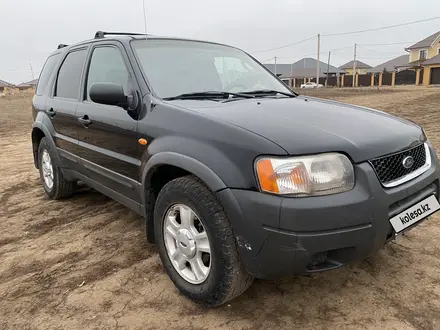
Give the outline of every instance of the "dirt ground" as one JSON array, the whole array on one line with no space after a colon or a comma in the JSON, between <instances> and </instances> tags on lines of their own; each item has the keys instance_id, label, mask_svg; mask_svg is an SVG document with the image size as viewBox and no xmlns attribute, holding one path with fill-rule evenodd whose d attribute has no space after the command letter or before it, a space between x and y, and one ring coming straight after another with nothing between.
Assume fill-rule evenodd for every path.
<instances>
[{"instance_id":1,"label":"dirt ground","mask_svg":"<svg viewBox=\"0 0 440 330\"><path fill-rule=\"evenodd\" d=\"M434 216L404 237L387 245L378 253L365 260L334 271L305 277L298 276L278 281L256 281L246 293L224 306L214 309L206 309L192 303L180 295L164 272L155 247L145 243L143 220L125 207L90 189L81 189L73 198L63 201L50 201L45 195L39 181L38 171L33 166L30 137L31 126L30 95L0 97L0 329L296 329L440 329L440 215ZM440 150L440 88L424 88L420 87L354 91L333 89L306 92L306 93L376 108L411 119L423 125L433 144Z\"/></svg>"}]
</instances>

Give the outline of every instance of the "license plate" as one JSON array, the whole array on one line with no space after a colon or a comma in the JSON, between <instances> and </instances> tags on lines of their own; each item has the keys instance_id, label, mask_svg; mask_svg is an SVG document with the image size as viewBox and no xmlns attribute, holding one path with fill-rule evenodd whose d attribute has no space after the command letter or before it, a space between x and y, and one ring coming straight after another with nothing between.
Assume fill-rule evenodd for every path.
<instances>
[{"instance_id":1,"label":"license plate","mask_svg":"<svg viewBox=\"0 0 440 330\"><path fill-rule=\"evenodd\" d=\"M408 227L416 223L439 210L440 209L440 205L438 201L434 195L433 195L417 203L389 220L394 229L396 234L402 231Z\"/></svg>"}]
</instances>

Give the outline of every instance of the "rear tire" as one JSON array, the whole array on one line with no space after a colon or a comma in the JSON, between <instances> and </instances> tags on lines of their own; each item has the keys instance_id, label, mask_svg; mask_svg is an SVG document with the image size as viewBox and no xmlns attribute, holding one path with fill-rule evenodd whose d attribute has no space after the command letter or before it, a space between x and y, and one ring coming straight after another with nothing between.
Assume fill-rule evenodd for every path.
<instances>
[{"instance_id":1,"label":"rear tire","mask_svg":"<svg viewBox=\"0 0 440 330\"><path fill-rule=\"evenodd\" d=\"M196 302L211 307L223 304L246 291L253 282L253 278L245 269L239 257L236 243L231 224L214 194L197 178L193 176L185 176L171 181L164 186L160 192L156 201L154 216L155 235L161 260L167 273L175 285L182 294ZM177 258L171 259L170 254L179 253L179 249L186 249L188 241L185 235L182 242L182 235L188 231L182 227L185 221L178 215L171 216L172 219L181 219L176 221L174 226L177 239L170 238L168 229L170 213L180 209L193 212L193 222L201 225L201 232L207 235L208 243L199 244L196 238L194 245L196 256L201 250L209 252L209 263L202 267L205 274L198 278L191 279L185 275L185 270L189 275L193 267L194 257L183 252L183 266L179 268ZM184 271L179 269L187 266Z\"/></svg>"},{"instance_id":2,"label":"rear tire","mask_svg":"<svg viewBox=\"0 0 440 330\"><path fill-rule=\"evenodd\" d=\"M47 137L43 137L40 142L38 150L38 161L40 176L44 189L49 198L56 200L62 199L70 197L73 193L76 186L76 182L66 180L63 175L61 169L53 163L54 155L55 150L52 150L46 138Z\"/></svg>"}]
</instances>

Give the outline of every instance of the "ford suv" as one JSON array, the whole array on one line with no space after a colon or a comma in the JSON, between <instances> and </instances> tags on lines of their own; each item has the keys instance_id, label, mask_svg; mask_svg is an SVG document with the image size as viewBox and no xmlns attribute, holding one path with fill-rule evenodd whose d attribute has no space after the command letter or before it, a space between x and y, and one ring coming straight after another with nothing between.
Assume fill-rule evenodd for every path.
<instances>
[{"instance_id":1,"label":"ford suv","mask_svg":"<svg viewBox=\"0 0 440 330\"><path fill-rule=\"evenodd\" d=\"M72 45L61 45L48 57L41 74L33 101L32 143L34 159L46 194L53 200L71 196L78 180L103 193L145 217L147 240L157 245L165 270L180 292L195 301L208 306L220 305L244 292L255 278L267 279L329 270L366 257L419 224L439 208L439 163L435 152L421 127L413 123L373 109L297 95L250 55L239 49L217 43L123 33L109 33L98 31L93 39Z\"/></svg>"}]
</instances>

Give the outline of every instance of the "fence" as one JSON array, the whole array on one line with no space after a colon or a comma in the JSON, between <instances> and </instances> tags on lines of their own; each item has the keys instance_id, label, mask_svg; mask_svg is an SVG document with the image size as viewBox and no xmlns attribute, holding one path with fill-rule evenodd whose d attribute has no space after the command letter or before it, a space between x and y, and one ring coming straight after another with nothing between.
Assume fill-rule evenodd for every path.
<instances>
[{"instance_id":1,"label":"fence","mask_svg":"<svg viewBox=\"0 0 440 330\"><path fill-rule=\"evenodd\" d=\"M343 80L343 84L342 87L349 87L353 86L353 75L345 75Z\"/></svg>"},{"instance_id":2,"label":"fence","mask_svg":"<svg viewBox=\"0 0 440 330\"><path fill-rule=\"evenodd\" d=\"M320 76L319 80L319 84L325 85L325 82L326 78L324 77L321 78ZM311 81L312 82L316 82L316 78L312 78Z\"/></svg>"},{"instance_id":3,"label":"fence","mask_svg":"<svg viewBox=\"0 0 440 330\"><path fill-rule=\"evenodd\" d=\"M416 72L413 70L402 70L404 71L397 72L395 78L395 84L398 85L414 85L416 82Z\"/></svg>"},{"instance_id":4,"label":"fence","mask_svg":"<svg viewBox=\"0 0 440 330\"><path fill-rule=\"evenodd\" d=\"M356 87L384 86L405 85L415 85L417 74L415 70L411 69L407 69L399 72L380 72L364 74L356 74ZM332 87L353 87L353 75L348 75L347 74L337 77L336 76L324 77L319 78L319 83L325 86ZM297 88L305 82L316 82L316 77L312 78L299 78L291 79L292 88ZM423 69L420 69L419 84L423 84Z\"/></svg>"},{"instance_id":5,"label":"fence","mask_svg":"<svg viewBox=\"0 0 440 330\"><path fill-rule=\"evenodd\" d=\"M385 71L382 75L382 85L389 86L393 85L392 84L392 73L386 72Z\"/></svg>"},{"instance_id":6,"label":"fence","mask_svg":"<svg viewBox=\"0 0 440 330\"><path fill-rule=\"evenodd\" d=\"M362 75L358 75L358 86L364 87L369 86L371 86L371 75L369 74L364 74Z\"/></svg>"},{"instance_id":7,"label":"fence","mask_svg":"<svg viewBox=\"0 0 440 330\"><path fill-rule=\"evenodd\" d=\"M338 78L335 76L330 76L332 77L328 77L327 86L337 87L338 85Z\"/></svg>"}]
</instances>

